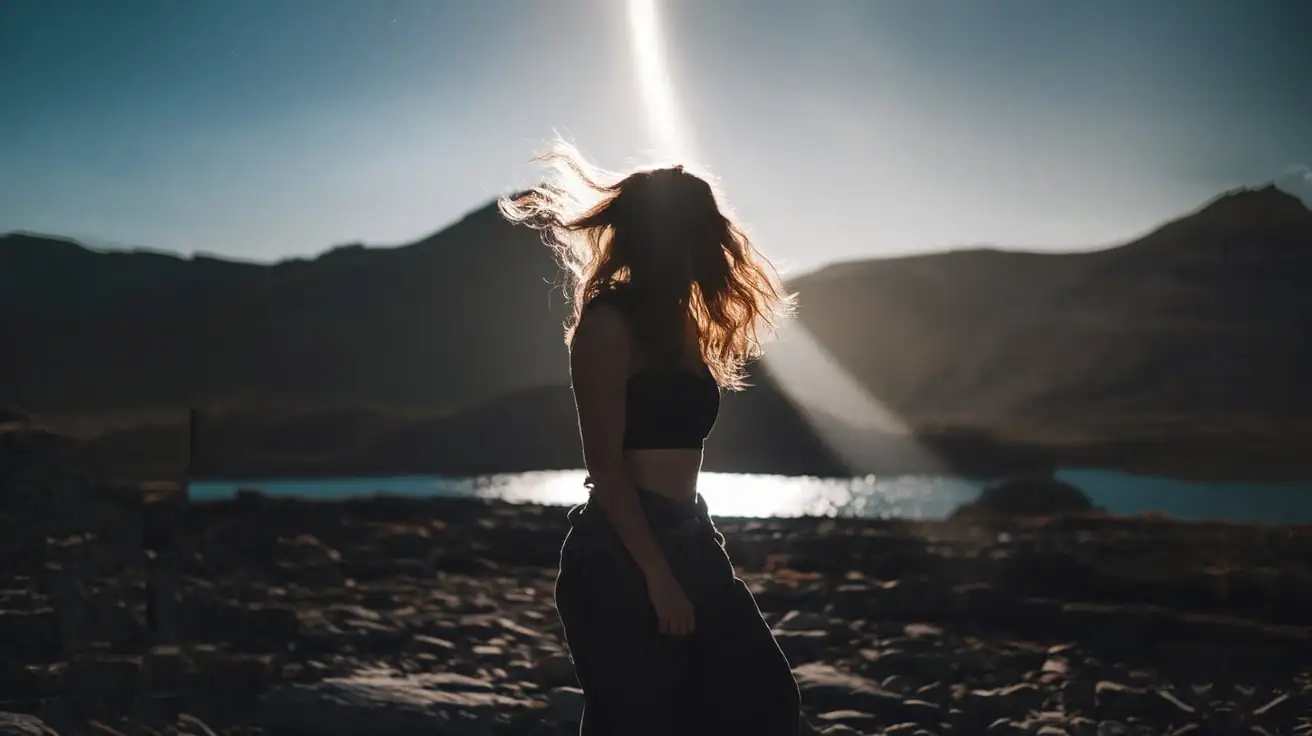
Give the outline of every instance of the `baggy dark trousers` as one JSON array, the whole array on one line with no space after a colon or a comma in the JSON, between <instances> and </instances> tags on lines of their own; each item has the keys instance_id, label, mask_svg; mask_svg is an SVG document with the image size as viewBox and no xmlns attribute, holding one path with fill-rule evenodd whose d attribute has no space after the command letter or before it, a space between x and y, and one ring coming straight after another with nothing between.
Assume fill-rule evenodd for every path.
<instances>
[{"instance_id":1,"label":"baggy dark trousers","mask_svg":"<svg viewBox=\"0 0 1312 736\"><path fill-rule=\"evenodd\" d=\"M706 735L797 736L800 726L799 691L789 666L745 583L737 577L703 499L683 504L642 489L638 494L649 522L695 612L695 634L679 638L662 635L641 572L600 510L583 503L569 511L571 527L563 545L555 592L556 603L585 701L580 736L683 736Z\"/></svg>"}]
</instances>

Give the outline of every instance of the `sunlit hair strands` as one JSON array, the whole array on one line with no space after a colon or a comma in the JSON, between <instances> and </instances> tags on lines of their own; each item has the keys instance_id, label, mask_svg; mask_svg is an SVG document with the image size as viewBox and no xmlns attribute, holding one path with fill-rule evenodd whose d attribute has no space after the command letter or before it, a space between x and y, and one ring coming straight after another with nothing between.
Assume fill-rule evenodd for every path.
<instances>
[{"instance_id":1,"label":"sunlit hair strands","mask_svg":"<svg viewBox=\"0 0 1312 736\"><path fill-rule=\"evenodd\" d=\"M537 160L547 164L550 172L541 186L499 201L500 211L509 221L538 229L569 275L565 290L573 309L565 327L567 345L587 303L616 288L625 288L636 302L635 328L644 344L657 355L677 353L686 338L689 318L696 327L700 356L720 386L734 391L745 387L745 365L762 354L762 342L794 309L795 296L785 292L772 265L753 247L745 231L728 216L708 178L693 173L681 165L641 168L621 176L596 168L568 143L558 142Z\"/></svg>"}]
</instances>

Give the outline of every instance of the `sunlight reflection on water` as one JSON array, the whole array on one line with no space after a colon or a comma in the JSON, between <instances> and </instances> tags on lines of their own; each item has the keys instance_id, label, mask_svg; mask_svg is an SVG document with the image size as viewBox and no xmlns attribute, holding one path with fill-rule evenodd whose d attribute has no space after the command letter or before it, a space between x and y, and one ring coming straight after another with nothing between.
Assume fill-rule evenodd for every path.
<instances>
[{"instance_id":1,"label":"sunlight reflection on water","mask_svg":"<svg viewBox=\"0 0 1312 736\"><path fill-rule=\"evenodd\" d=\"M975 498L988 482L950 476L909 476L824 478L703 472L698 483L713 515L750 517L847 516L874 518L942 519L956 507ZM1083 489L1096 505L1116 514L1162 513L1180 519L1219 519L1265 523L1312 523L1312 482L1224 483L1191 482L1105 471L1062 469L1056 476ZM294 479L193 482L190 487L191 498L200 500L231 497L239 488L255 489L271 495L330 500L379 494L427 497L479 497L562 506L577 504L587 499L583 470L541 471L470 478L422 476L395 477Z\"/></svg>"},{"instance_id":2,"label":"sunlight reflection on water","mask_svg":"<svg viewBox=\"0 0 1312 736\"><path fill-rule=\"evenodd\" d=\"M959 478L931 476L908 476L841 478L796 477L708 472L701 475L698 486L714 515L751 517L830 516L896 517L920 519L943 518L956 506L975 497L984 484ZM479 497L562 506L580 503L587 499L583 470L540 471L469 478L420 477L293 479L197 482L191 485L191 497L198 500L228 497L242 487L280 496L298 496L327 500L383 493L408 496Z\"/></svg>"},{"instance_id":3,"label":"sunlight reflection on water","mask_svg":"<svg viewBox=\"0 0 1312 736\"><path fill-rule=\"evenodd\" d=\"M835 479L707 472L700 476L699 489L714 514L722 516L761 517L784 517L805 515L922 518L942 518L958 505L975 497L982 485L961 479L929 476L865 477ZM480 480L477 495L513 501L568 505L587 500L583 471L542 471L521 474L492 476Z\"/></svg>"}]
</instances>

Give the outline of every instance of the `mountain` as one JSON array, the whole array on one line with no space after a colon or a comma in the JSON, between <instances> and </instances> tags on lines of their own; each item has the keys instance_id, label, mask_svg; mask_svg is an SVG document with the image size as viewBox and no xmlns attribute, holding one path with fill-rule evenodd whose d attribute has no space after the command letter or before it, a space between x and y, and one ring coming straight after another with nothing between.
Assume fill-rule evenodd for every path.
<instances>
[{"instance_id":1,"label":"mountain","mask_svg":"<svg viewBox=\"0 0 1312 736\"><path fill-rule=\"evenodd\" d=\"M271 266L133 252L97 253L67 242L18 235L0 239L0 335L23 359L0 365L0 383L8 400L37 412L82 413L171 407L291 404L348 401L441 406L492 396L515 386L565 380L564 350L559 335L564 306L543 281L555 273L549 253L531 233L506 227L489 207L418 243L393 249L339 248L311 261L293 260Z\"/></svg>"},{"instance_id":2,"label":"mountain","mask_svg":"<svg viewBox=\"0 0 1312 736\"><path fill-rule=\"evenodd\" d=\"M980 250L835 265L795 280L805 306L800 318L812 337L892 412L918 429L939 426L984 428L1000 439L1064 447L1064 454L1100 464L1182 474L1186 465L1229 477L1294 472L1312 476L1312 342L1312 213L1297 199L1273 187L1235 191L1124 246L1094 252L1052 255Z\"/></svg>"},{"instance_id":3,"label":"mountain","mask_svg":"<svg viewBox=\"0 0 1312 736\"><path fill-rule=\"evenodd\" d=\"M561 325L567 313L551 253L531 230L510 227L490 205L423 241L396 248L343 247L314 258L267 265L137 252L97 252L66 240L19 233L0 238L0 342L15 359L0 360L0 406L18 406L49 425L88 439L87 456L116 476L177 476L187 461L186 423L189 407L202 408L207 421L200 462L210 474L483 472L580 466ZM758 472L846 474L852 470L824 446L764 372L748 394L728 398L707 468Z\"/></svg>"},{"instance_id":4,"label":"mountain","mask_svg":"<svg viewBox=\"0 0 1312 736\"><path fill-rule=\"evenodd\" d=\"M184 422L188 406L206 410L202 462L211 473L476 472L579 465L560 326L566 312L549 252L530 230L511 228L488 206L428 238L396 248L339 247L316 258L261 264L143 252L98 252L66 240L29 234L0 236L0 401L88 439L87 454L119 475L166 475L180 472L185 456ZM918 445L948 469L1032 467L1056 462L1236 478L1312 474L1312 395L1303 378L1312 374L1312 213L1295 198L1269 187L1233 191L1131 243L1096 252L1053 255L977 250L837 264L791 281L801 298L800 324L840 368L912 431L912 438L857 429L785 392L767 362L754 372L755 389L726 398L724 415L708 447L707 469L818 474L925 469L902 448Z\"/></svg>"}]
</instances>

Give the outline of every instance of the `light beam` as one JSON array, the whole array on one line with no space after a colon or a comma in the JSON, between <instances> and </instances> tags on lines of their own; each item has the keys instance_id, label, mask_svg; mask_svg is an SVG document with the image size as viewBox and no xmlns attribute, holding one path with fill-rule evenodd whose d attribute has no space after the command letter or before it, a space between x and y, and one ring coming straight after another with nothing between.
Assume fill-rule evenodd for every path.
<instances>
[{"instance_id":1,"label":"light beam","mask_svg":"<svg viewBox=\"0 0 1312 736\"><path fill-rule=\"evenodd\" d=\"M630 41L635 67L637 85L657 155L683 163L695 163L690 138L687 133L677 101L666 58L664 42L656 0L627 0Z\"/></svg>"}]
</instances>

